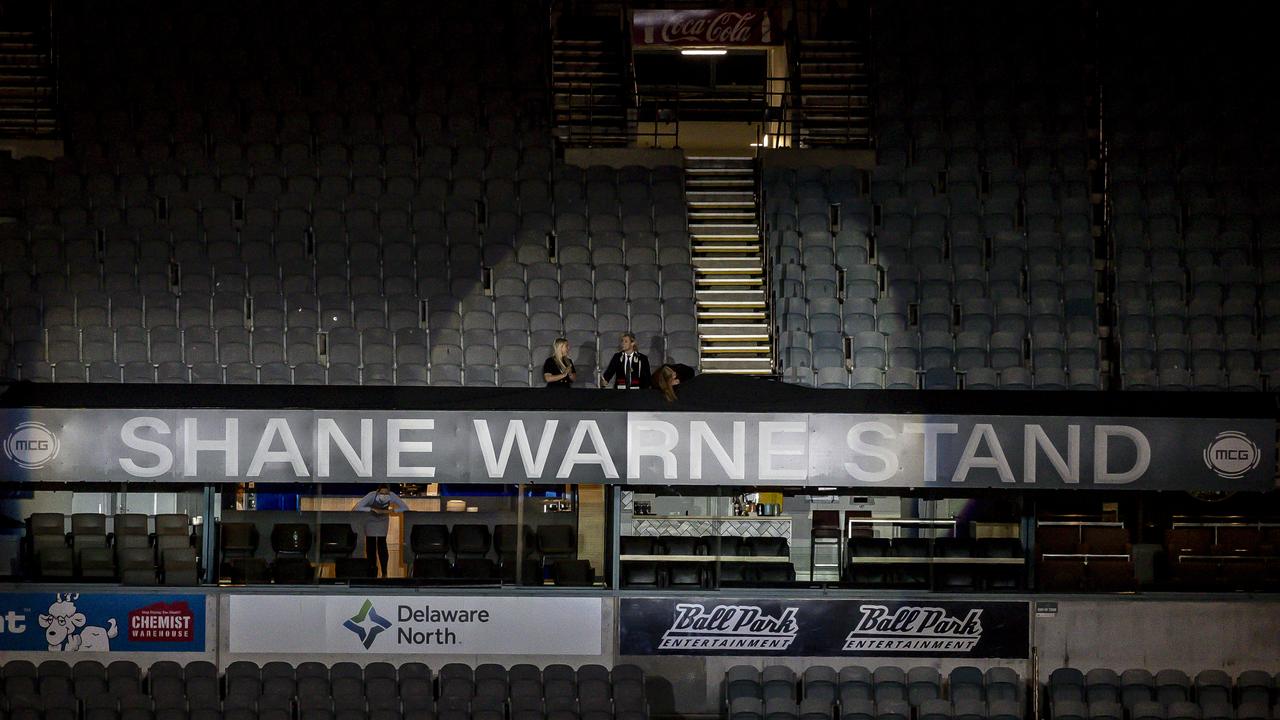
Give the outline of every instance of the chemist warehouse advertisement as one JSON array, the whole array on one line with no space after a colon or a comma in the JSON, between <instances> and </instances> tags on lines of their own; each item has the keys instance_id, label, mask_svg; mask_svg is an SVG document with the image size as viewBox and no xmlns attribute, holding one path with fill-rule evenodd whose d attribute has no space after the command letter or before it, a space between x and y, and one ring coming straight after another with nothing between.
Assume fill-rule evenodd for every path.
<instances>
[{"instance_id":1,"label":"chemist warehouse advertisement","mask_svg":"<svg viewBox=\"0 0 1280 720\"><path fill-rule=\"evenodd\" d=\"M425 654L478 654L599 655L602 651L602 600L598 598L437 596L418 595L384 596L354 594L338 596L308 595L234 595L230 597L229 650L234 653Z\"/></svg>"},{"instance_id":2,"label":"chemist warehouse advertisement","mask_svg":"<svg viewBox=\"0 0 1280 720\"><path fill-rule=\"evenodd\" d=\"M205 596L196 594L22 592L18 593L0 593L0 652L205 652Z\"/></svg>"}]
</instances>

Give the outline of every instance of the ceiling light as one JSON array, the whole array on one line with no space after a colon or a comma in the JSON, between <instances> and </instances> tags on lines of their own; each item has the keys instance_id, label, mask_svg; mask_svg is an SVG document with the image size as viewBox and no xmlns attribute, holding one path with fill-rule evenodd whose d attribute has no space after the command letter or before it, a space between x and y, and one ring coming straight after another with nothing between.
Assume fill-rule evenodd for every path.
<instances>
[{"instance_id":1,"label":"ceiling light","mask_svg":"<svg viewBox=\"0 0 1280 720\"><path fill-rule=\"evenodd\" d=\"M684 49L680 51L682 55L693 56L720 56L727 55L727 49Z\"/></svg>"}]
</instances>

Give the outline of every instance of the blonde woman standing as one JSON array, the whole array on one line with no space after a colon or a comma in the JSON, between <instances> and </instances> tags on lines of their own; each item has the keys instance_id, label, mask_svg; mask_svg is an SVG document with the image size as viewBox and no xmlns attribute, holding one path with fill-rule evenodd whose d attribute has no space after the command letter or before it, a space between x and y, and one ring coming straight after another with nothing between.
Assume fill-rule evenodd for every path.
<instances>
[{"instance_id":1,"label":"blonde woman standing","mask_svg":"<svg viewBox=\"0 0 1280 720\"><path fill-rule=\"evenodd\" d=\"M544 379L547 388L558 387L570 388L576 379L576 370L572 360L568 357L569 343L566 338L557 338L553 343L553 354L544 362L543 371Z\"/></svg>"}]
</instances>

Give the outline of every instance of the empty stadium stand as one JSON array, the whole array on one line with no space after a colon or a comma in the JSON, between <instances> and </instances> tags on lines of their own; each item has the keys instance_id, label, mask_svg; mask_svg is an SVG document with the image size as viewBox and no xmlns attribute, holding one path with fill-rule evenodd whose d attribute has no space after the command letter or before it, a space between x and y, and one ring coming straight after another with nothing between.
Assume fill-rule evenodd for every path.
<instances>
[{"instance_id":1,"label":"empty stadium stand","mask_svg":"<svg viewBox=\"0 0 1280 720\"><path fill-rule=\"evenodd\" d=\"M0 666L0 707L9 717L30 720L119 720L235 718L240 720L305 718L309 720L382 720L444 718L595 720L643 720L649 716L644 672L635 666L619 665L610 669L597 665L571 666L515 664L508 668L495 664L465 665L451 662L433 670L418 661L401 664L336 662L331 668L319 662L258 664L245 661L231 662L222 673L212 663L201 661L181 665L172 661L159 661L144 671L131 661L98 662L50 660L37 664L13 659Z\"/></svg>"},{"instance_id":2,"label":"empty stadium stand","mask_svg":"<svg viewBox=\"0 0 1280 720\"><path fill-rule=\"evenodd\" d=\"M1234 679L1224 671L1215 669L1203 670L1192 678L1180 670L1166 669L1153 673L1144 669L1129 669L1120 673L1107 669L1093 669L1086 672L1073 668L1060 668L1051 672L1043 694L1045 706L1043 716L1049 720L1065 720L1069 718L1148 718L1154 720L1203 720L1229 718L1244 720L1269 717L1274 699L1274 680L1269 673L1253 670L1243 671Z\"/></svg>"},{"instance_id":3,"label":"empty stadium stand","mask_svg":"<svg viewBox=\"0 0 1280 720\"><path fill-rule=\"evenodd\" d=\"M234 7L172 6L161 13L114 13L103 28L90 7L68 19L65 96L68 156L53 162L34 157L5 163L0 173L19 200L0 229L6 320L0 350L9 378L40 381L455 385L526 386L558 335L570 338L578 367L593 377L600 353L612 352L618 332L633 329L652 358L697 363L692 280L680 168L577 168L553 160L540 48L526 28L546 25L507 6L456 3L438 12L396 4L371 15L339 7L295 23L294 6L277 6L261 22L247 23ZM147 38L134 53L114 53L112 37ZM493 111L518 105L535 111L514 114ZM223 28L219 43L208 40L207 28ZM273 37L241 47L242 38Z\"/></svg>"},{"instance_id":4,"label":"empty stadium stand","mask_svg":"<svg viewBox=\"0 0 1280 720\"><path fill-rule=\"evenodd\" d=\"M1000 38L1004 25L1028 27L1018 15L1031 9L1010 5L975 7L894 3L877 9L875 41L876 167L868 173L853 167L766 169L765 188L782 363L787 381L833 388L945 389L978 388L1096 389L1103 386L1097 313L1101 290L1096 275L1082 68L1073 50L1083 18L1069 4L1054 5L1055 22L1035 24L1035 33L1013 33L1000 42L971 42L979 37Z\"/></svg>"},{"instance_id":5,"label":"empty stadium stand","mask_svg":"<svg viewBox=\"0 0 1280 720\"><path fill-rule=\"evenodd\" d=\"M913 668L848 666L837 669L820 665L807 667L799 677L794 669L785 666L767 665L762 668L741 665L728 668L723 681L723 700L729 720L796 719L839 718L843 720L905 720L913 717L940 720L948 718L997 718L1013 720L1025 717L1026 693L1018 674L1009 668L993 667L985 672L975 667L956 667L945 679L936 669L928 667Z\"/></svg>"}]
</instances>

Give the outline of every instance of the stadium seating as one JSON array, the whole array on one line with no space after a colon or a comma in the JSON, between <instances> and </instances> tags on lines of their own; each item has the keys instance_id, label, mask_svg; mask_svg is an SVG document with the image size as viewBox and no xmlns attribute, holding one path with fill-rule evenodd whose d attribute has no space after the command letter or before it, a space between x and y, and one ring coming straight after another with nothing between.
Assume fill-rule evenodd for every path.
<instances>
[{"instance_id":1,"label":"stadium seating","mask_svg":"<svg viewBox=\"0 0 1280 720\"><path fill-rule=\"evenodd\" d=\"M1155 20L1127 10L1110 15L1102 33L1104 51L1114 58L1101 79L1112 102L1108 104L1110 237L1114 258L1119 351L1126 386L1133 388L1258 390L1277 367L1277 251L1280 247L1280 204L1274 160L1277 148L1273 132L1258 120L1273 112L1275 99L1256 92L1239 69L1266 60L1252 56L1258 49L1238 33L1242 16L1229 8L1194 32L1208 41L1193 53L1186 50L1188 9L1179 7ZM1164 93L1172 87L1191 88L1191 93L1175 101ZM1140 41L1131 41L1135 27L1144 27Z\"/></svg>"},{"instance_id":2,"label":"stadium seating","mask_svg":"<svg viewBox=\"0 0 1280 720\"><path fill-rule=\"evenodd\" d=\"M97 513L74 513L69 518L62 513L33 513L26 520L26 534L23 539L23 560L28 576L47 581L75 580L120 582L132 585L196 585L199 572L199 526L193 526L186 514L167 514L148 517L143 514L117 514L109 518L112 531L108 532L108 516Z\"/></svg>"},{"instance_id":3,"label":"stadium seating","mask_svg":"<svg viewBox=\"0 0 1280 720\"><path fill-rule=\"evenodd\" d=\"M1144 669L1131 669L1120 673L1107 669L1094 669L1085 673L1075 668L1060 668L1051 672L1043 693L1046 707L1045 717L1051 720L1066 720L1070 718L1162 718L1166 720L1194 718L1266 718L1274 701L1274 680L1269 673L1253 670L1241 672L1234 681L1226 672L1214 669L1201 671L1192 678L1180 670L1167 669L1154 673Z\"/></svg>"},{"instance_id":4,"label":"stadium seating","mask_svg":"<svg viewBox=\"0 0 1280 720\"><path fill-rule=\"evenodd\" d=\"M994 667L985 672L975 667L962 666L953 669L945 680L935 668L917 667L905 671L897 667L870 668L859 666L836 668L820 665L807 667L800 676L790 667L768 665L762 668L738 664L727 669L722 686L723 707L729 720L770 717L776 720L834 718L845 720L932 718L997 718L1013 720L1024 718L1025 692L1017 673L1008 668Z\"/></svg>"},{"instance_id":5,"label":"stadium seating","mask_svg":"<svg viewBox=\"0 0 1280 720\"><path fill-rule=\"evenodd\" d=\"M244 661L233 662L222 673L211 663L201 661L182 665L168 660L155 663L144 672L131 661L115 661L106 666L96 661L45 661L38 665L13 659L0 666L0 705L10 718L65 720L119 720L233 718L240 720L384 720L446 718L593 720L645 720L649 715L644 672L634 666L585 665L576 669L566 665L482 665L444 664L435 671L418 661L398 666L378 661L364 666L341 661L330 667L318 662L263 664Z\"/></svg>"},{"instance_id":6,"label":"stadium seating","mask_svg":"<svg viewBox=\"0 0 1280 720\"><path fill-rule=\"evenodd\" d=\"M0 165L0 175L16 189L20 204L0 227L0 264L7 321L0 336L0 375L38 381L540 386L538 369L556 337L567 336L585 384L621 332L631 328L654 360L671 357L696 364L692 284L680 167L577 168L552 160L541 44L526 28L548 25L534 10L481 2L436 9L397 5L373 13L284 2L249 24L236 7L179 3L157 13L112 12L104 27L90 7L69 16L64 66L68 157L52 162L33 157ZM146 38L135 53L114 52L115 37Z\"/></svg>"},{"instance_id":7,"label":"stadium seating","mask_svg":"<svg viewBox=\"0 0 1280 720\"><path fill-rule=\"evenodd\" d=\"M765 185L782 365L794 381L826 387L951 389L963 386L984 388L1095 389L1102 385L1097 316L1100 288L1096 280L1080 66L1071 50L1081 18L1067 3L1053 7L1054 22L1043 22L1044 6L1036 6L1034 23L1019 17L1029 6L943 6L898 2L876 10L877 164L869 173L851 167L766 169ZM1007 25L1036 31L1003 34ZM1036 83L1018 83L1019 77L1036 77Z\"/></svg>"}]
</instances>

